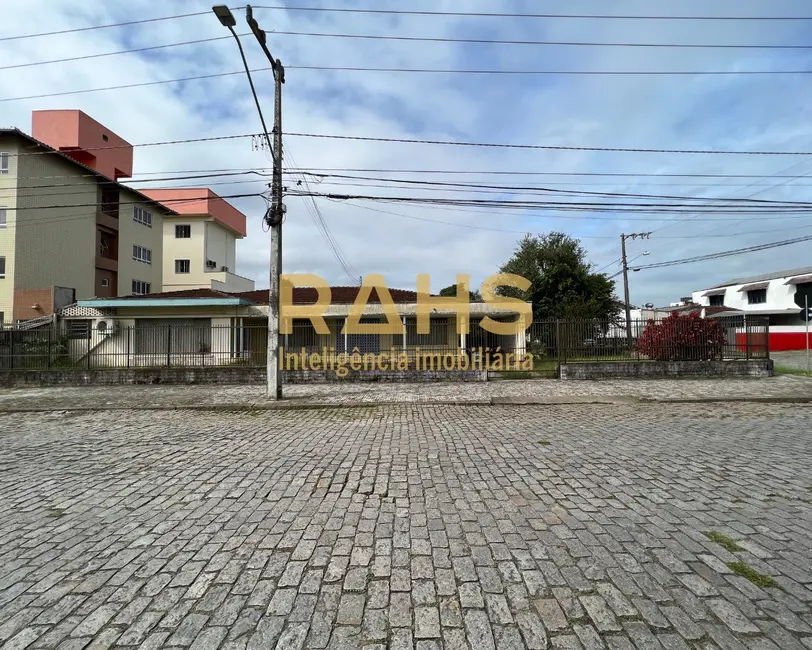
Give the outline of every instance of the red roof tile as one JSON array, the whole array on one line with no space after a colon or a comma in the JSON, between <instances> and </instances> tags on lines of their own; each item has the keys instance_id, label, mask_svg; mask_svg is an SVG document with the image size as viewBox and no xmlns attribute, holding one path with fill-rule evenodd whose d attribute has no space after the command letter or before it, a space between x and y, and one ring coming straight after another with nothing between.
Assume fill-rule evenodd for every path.
<instances>
[{"instance_id":1,"label":"red roof tile","mask_svg":"<svg viewBox=\"0 0 812 650\"><path fill-rule=\"evenodd\" d=\"M134 296L127 296L121 298L134 300L145 299L162 299L185 298L198 299L238 297L259 304L268 304L268 290L257 290L248 292L232 293L221 292L213 289L202 288ZM331 287L331 304L350 304L354 303L361 287L338 286L340 287ZM317 302L318 294L316 288L306 287L295 287L293 291L293 298L294 304L311 304ZM390 294L394 303L417 303L417 292L398 289L390 289ZM377 293L373 290L369 298L368 303L380 303Z\"/></svg>"}]
</instances>

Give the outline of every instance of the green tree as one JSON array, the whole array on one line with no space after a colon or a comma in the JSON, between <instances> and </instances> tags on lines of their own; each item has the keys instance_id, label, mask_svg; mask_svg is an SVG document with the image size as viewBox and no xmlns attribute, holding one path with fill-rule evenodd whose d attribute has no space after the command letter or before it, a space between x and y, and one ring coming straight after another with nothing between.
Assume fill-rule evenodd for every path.
<instances>
[{"instance_id":1,"label":"green tree","mask_svg":"<svg viewBox=\"0 0 812 650\"><path fill-rule=\"evenodd\" d=\"M443 297L456 297L457 293L457 283L451 285L440 290L439 295ZM470 302L482 302L482 297L480 291L469 287Z\"/></svg>"},{"instance_id":2,"label":"green tree","mask_svg":"<svg viewBox=\"0 0 812 650\"><path fill-rule=\"evenodd\" d=\"M519 243L518 247L509 261L501 267L501 272L519 275L530 281L531 285L527 292L511 288L500 288L499 292L503 295L519 298L532 303L535 319L571 318L600 319L609 320L615 318L620 310L621 304L614 295L615 283L604 274L594 273L586 258L586 252L578 240L559 231L539 236L526 235Z\"/></svg>"}]
</instances>

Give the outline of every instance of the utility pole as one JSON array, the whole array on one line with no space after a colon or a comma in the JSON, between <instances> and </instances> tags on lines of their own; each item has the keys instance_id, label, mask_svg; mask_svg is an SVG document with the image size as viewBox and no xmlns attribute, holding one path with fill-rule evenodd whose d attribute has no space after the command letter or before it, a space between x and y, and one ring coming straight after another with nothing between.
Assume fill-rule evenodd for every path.
<instances>
[{"instance_id":1,"label":"utility pole","mask_svg":"<svg viewBox=\"0 0 812 650\"><path fill-rule=\"evenodd\" d=\"M626 239L646 239L653 233L649 232L647 233L621 234L622 264L622 268L624 287L624 300L626 324L627 340L629 351L631 351L633 346L633 341L631 319L631 312L630 297L628 275L628 263L626 249Z\"/></svg>"},{"instance_id":2,"label":"utility pole","mask_svg":"<svg viewBox=\"0 0 812 650\"><path fill-rule=\"evenodd\" d=\"M265 217L266 223L270 226L271 238L267 356L267 396L274 401L282 397L282 360L280 356L280 320L281 316L280 295L280 278L282 270L282 223L284 218L282 166L283 162L282 125L282 86L285 82L285 71L279 59L274 59L266 44L266 33L253 17L252 9L249 4L246 8L246 21L269 61L274 75L275 86L274 101L273 151L272 202L271 207Z\"/></svg>"}]
</instances>

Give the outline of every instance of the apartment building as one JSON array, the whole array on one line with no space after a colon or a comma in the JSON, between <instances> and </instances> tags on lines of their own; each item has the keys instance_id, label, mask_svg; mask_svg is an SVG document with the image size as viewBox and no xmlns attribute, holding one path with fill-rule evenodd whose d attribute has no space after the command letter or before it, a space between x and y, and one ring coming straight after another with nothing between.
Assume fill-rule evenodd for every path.
<instances>
[{"instance_id":1,"label":"apartment building","mask_svg":"<svg viewBox=\"0 0 812 650\"><path fill-rule=\"evenodd\" d=\"M208 188L171 188L167 189L143 189L144 194L170 208L174 213L165 217L163 223L163 281L164 291L181 291L191 289L212 289L225 292L245 292L254 290L254 281L236 274L236 241L246 236L246 216Z\"/></svg>"},{"instance_id":2,"label":"apartment building","mask_svg":"<svg viewBox=\"0 0 812 650\"><path fill-rule=\"evenodd\" d=\"M0 319L6 323L49 315L65 305L82 299L162 292L164 217L175 215L172 209L117 181L132 174L133 146L78 109L51 111L33 111L31 135L16 128L0 129Z\"/></svg>"}]
</instances>

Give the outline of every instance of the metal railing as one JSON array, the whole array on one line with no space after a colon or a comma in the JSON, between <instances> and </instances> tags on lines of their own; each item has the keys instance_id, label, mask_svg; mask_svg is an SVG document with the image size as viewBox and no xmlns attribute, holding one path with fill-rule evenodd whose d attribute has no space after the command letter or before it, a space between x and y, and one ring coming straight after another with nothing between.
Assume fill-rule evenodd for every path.
<instances>
[{"instance_id":1,"label":"metal railing","mask_svg":"<svg viewBox=\"0 0 812 650\"><path fill-rule=\"evenodd\" d=\"M666 319L658 323L639 321L631 322L631 345L624 322L565 320L536 321L521 335L494 335L473 322L467 335L458 335L453 319L433 323L429 334L418 334L416 324L410 320L399 334L343 334L343 323L332 323L330 334L318 334L309 322L295 322L292 333L282 336L284 370L327 368L341 358L380 356L387 359L392 368L415 369L448 368L449 358L466 359L469 368L505 370L554 370L563 362L603 360L649 361L769 359L769 327L767 317L738 316L715 319ZM63 321L55 328L25 330L0 329L0 371L22 370L226 366L266 367L267 333L266 325L211 325L209 318L161 325L146 321L133 327L114 327L104 330L92 320ZM405 359L405 367L396 364Z\"/></svg>"}]
</instances>

